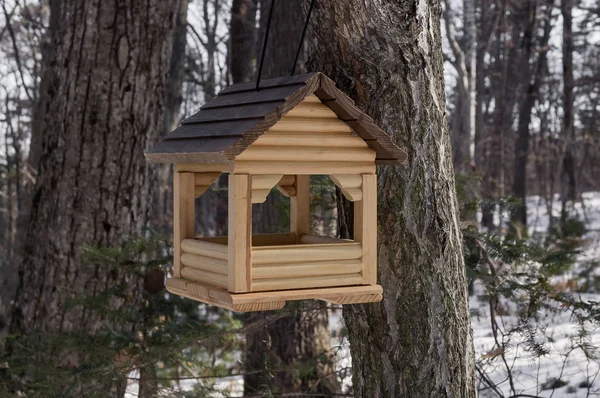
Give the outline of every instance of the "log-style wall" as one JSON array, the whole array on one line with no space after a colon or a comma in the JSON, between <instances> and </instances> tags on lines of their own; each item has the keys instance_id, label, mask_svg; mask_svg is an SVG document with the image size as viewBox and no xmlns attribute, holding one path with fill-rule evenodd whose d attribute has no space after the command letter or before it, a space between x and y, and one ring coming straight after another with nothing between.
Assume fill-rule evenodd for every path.
<instances>
[{"instance_id":1,"label":"log-style wall","mask_svg":"<svg viewBox=\"0 0 600 398\"><path fill-rule=\"evenodd\" d=\"M361 243L335 238L304 235L300 238L300 244L294 244L295 233L281 234L257 235L253 237L251 260L252 292L265 291L313 288L332 286L346 286L364 284L362 273L363 267ZM212 237L208 238L183 239L181 243L181 277L187 280L204 283L228 290L228 249L226 237Z\"/></svg>"},{"instance_id":2,"label":"log-style wall","mask_svg":"<svg viewBox=\"0 0 600 398\"><path fill-rule=\"evenodd\" d=\"M376 152L368 146L366 142L352 131L348 124L338 118L334 112L320 101L318 97L311 95L288 113L250 146L234 159L234 173L263 174L351 174L374 173L374 163Z\"/></svg>"},{"instance_id":3,"label":"log-style wall","mask_svg":"<svg viewBox=\"0 0 600 398\"><path fill-rule=\"evenodd\" d=\"M300 238L300 244L290 245L276 245L256 247L252 247L252 292L263 291L311 288L333 286L346 286L363 284L362 269L362 249L360 243L341 239L304 235Z\"/></svg>"},{"instance_id":4,"label":"log-style wall","mask_svg":"<svg viewBox=\"0 0 600 398\"><path fill-rule=\"evenodd\" d=\"M181 243L182 254L180 260L182 266L181 271L181 276L185 279L192 281L206 283L226 289L228 288L228 245L222 244L195 239L183 239Z\"/></svg>"}]
</instances>

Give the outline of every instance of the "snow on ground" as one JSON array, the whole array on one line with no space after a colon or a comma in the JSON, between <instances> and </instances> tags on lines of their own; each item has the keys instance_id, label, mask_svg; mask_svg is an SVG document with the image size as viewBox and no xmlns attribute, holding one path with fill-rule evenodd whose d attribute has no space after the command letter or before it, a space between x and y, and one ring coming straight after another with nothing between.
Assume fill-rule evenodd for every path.
<instances>
[{"instance_id":1,"label":"snow on ground","mask_svg":"<svg viewBox=\"0 0 600 398\"><path fill-rule=\"evenodd\" d=\"M589 346L585 353L580 347L582 340L578 337L579 327L568 312L543 312L538 314L538 322L545 330L545 338L540 340L549 351L548 355L537 358L528 351L523 338L512 334L505 356L506 363L493 354L495 342L490 322L489 305L483 297L483 287L476 283L469 301L472 317L472 325L476 358L483 373L496 387L487 389L479 376L480 398L538 397L551 398L579 398L600 397L600 328L586 327L588 335L585 341ZM578 262L568 274L558 277L557 281L575 278L583 265L591 261L600 261L600 192L584 193L582 202L575 205L575 210L585 224L587 232L583 237L583 248L578 258ZM544 234L548 231L549 219L547 209L551 207L554 218L560 214L560 201L556 198L550 206L538 197L529 197L528 202L528 217L531 235ZM341 371L351 367L350 347L347 339L339 335L344 326L341 311L333 310L330 314L331 343L336 353L337 369ZM224 391L226 395L218 394L214 396L243 396L243 380L239 376L217 381L216 387ZM499 316L498 322L504 331L517 323L517 318L509 311L507 315ZM578 296L583 300L600 301L600 293L583 293ZM343 390L347 392L351 385L351 372L346 372L343 382ZM128 397L136 396L138 386L133 382L128 389ZM190 380L182 386L184 390L192 390L194 381ZM559 379L565 384L557 388L552 389L553 381ZM600 277L600 266L591 271L596 277ZM507 367L512 375L512 386L508 376Z\"/></svg>"},{"instance_id":2,"label":"snow on ground","mask_svg":"<svg viewBox=\"0 0 600 398\"><path fill-rule=\"evenodd\" d=\"M586 326L586 330L589 334L585 342L590 345L586 351L588 356L579 346L583 341L578 337L579 327L574 321L569 312L553 313L540 313L538 322L545 330L546 346L550 354L538 359L528 351L523 339L516 335L512 335L506 354L506 366L498 356L491 360L495 343L491 326L488 302L483 297L483 287L477 283L469 302L472 315L472 324L476 357L481 366L481 371L497 386L495 390L488 388L479 380L480 398L537 397L567 398L600 397L600 329ZM576 278L582 265L593 260L600 261L600 192L583 194L583 203L576 204L575 210L585 224L587 232L583 237L583 250L578 256L578 262L568 274L557 277L555 282ZM538 197L529 197L528 202L528 219L530 223L530 235L547 233L549 223L547 207L551 207L553 217L558 217L560 213L560 203L557 197L550 206ZM331 343L340 347L337 366L340 370L351 366L350 348L347 340L334 337ZM330 327L332 331L342 329L343 321L340 311L333 311L330 318ZM517 318L511 314L498 317L498 322L504 331L517 323ZM583 300L600 301L600 294L585 293L578 296ZM351 386L350 373L343 381L345 391ZM557 378L567 384L557 388L551 388ZM592 275L600 277L600 267L593 270ZM507 367L512 375L513 389L508 376ZM590 352L595 353L594 357L589 357Z\"/></svg>"},{"instance_id":3,"label":"snow on ground","mask_svg":"<svg viewBox=\"0 0 600 398\"><path fill-rule=\"evenodd\" d=\"M546 339L540 339L549 351L548 355L538 358L528 351L523 339L514 334L506 354L506 364L497 356L492 362L486 357L493 357L494 339L492 332L488 302L481 297L482 289L481 285L475 285L474 290L475 294L470 297L470 309L476 315L471 318L477 359L482 365L482 369L492 382L498 385L497 390L487 389L480 391L480 397L496 397L525 396L563 398L600 397L600 329L586 324L587 340L582 340L578 335L580 327L572 317L570 312L538 312L538 324L544 328ZM585 224L587 232L582 238L583 246L576 265L567 274L556 278L555 282L576 278L584 264L594 260L600 260L600 192L584 193L582 203L577 203L574 209ZM552 208L552 216L557 217L560 213L560 203L557 197L550 206L538 197L529 197L528 202L528 220L530 224L530 235L545 234L549 226L548 207ZM508 315L500 316L499 322L503 330L507 330L516 324L517 320L509 311ZM583 301L600 301L600 293L582 293L577 296ZM559 379L566 384L553 389L551 385L558 387L553 381ZM600 269L596 266L591 275L600 276ZM587 353L580 347L584 341L588 345ZM513 388L511 388L507 367L512 375ZM480 380L480 388L484 387Z\"/></svg>"}]
</instances>

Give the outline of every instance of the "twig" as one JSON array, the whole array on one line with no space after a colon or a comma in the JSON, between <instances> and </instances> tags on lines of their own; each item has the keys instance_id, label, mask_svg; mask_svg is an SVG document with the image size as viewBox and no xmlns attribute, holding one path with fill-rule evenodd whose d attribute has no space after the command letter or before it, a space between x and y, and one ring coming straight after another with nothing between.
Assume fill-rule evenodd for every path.
<instances>
[{"instance_id":1,"label":"twig","mask_svg":"<svg viewBox=\"0 0 600 398\"><path fill-rule=\"evenodd\" d=\"M19 52L14 31L12 27L12 23L10 21L10 17L3 1L2 3L2 7L5 17L7 25L6 27L8 30L12 42L13 48L15 55L15 60L21 79L25 93L29 100L33 103L34 101L33 97L30 94L25 81L21 63L20 60Z\"/></svg>"}]
</instances>

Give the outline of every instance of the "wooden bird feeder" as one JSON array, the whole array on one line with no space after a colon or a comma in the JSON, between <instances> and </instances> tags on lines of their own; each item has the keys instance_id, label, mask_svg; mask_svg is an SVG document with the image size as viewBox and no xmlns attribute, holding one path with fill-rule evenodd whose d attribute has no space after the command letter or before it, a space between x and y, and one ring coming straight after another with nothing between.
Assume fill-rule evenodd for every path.
<instances>
[{"instance_id":1,"label":"wooden bird feeder","mask_svg":"<svg viewBox=\"0 0 600 398\"><path fill-rule=\"evenodd\" d=\"M287 300L319 299L341 304L376 302L382 299L382 289L377 283L377 211L376 164L402 164L407 156L388 136L322 73L312 73L262 81L258 92L254 83L239 84L228 87L167 136L145 156L152 162L174 163L174 277L167 280L167 290L172 293L236 311L272 310L282 308ZM354 205L354 241L312 235L310 226L309 175L328 175ZM229 173L228 204L228 236L206 238L195 235L195 198L201 196L222 173ZM252 235L251 203L263 203L274 186L290 198L291 232L282 234Z\"/></svg>"}]
</instances>

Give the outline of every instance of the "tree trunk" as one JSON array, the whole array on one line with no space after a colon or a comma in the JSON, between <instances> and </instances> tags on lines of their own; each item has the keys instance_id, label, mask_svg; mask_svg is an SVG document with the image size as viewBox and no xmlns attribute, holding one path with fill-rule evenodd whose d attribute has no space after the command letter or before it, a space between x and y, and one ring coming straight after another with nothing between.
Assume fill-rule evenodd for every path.
<instances>
[{"instance_id":1,"label":"tree trunk","mask_svg":"<svg viewBox=\"0 0 600 398\"><path fill-rule=\"evenodd\" d=\"M452 14L452 8L449 0L445 0L445 9L444 13L446 33L454 58L453 65L458 74L456 108L454 120L454 127L452 137L453 157L455 166L460 173L469 174L473 166L475 138L476 116L476 66L477 68L475 39L476 35L475 12L475 0L463 0L463 36L462 45L457 41L453 28L454 21Z\"/></svg>"},{"instance_id":2,"label":"tree trunk","mask_svg":"<svg viewBox=\"0 0 600 398\"><path fill-rule=\"evenodd\" d=\"M257 0L233 0L231 9L230 42L230 56L229 54L230 65L229 69L232 83L238 83L248 82L254 78L253 66L256 62L257 34L256 24L257 6Z\"/></svg>"},{"instance_id":3,"label":"tree trunk","mask_svg":"<svg viewBox=\"0 0 600 398\"><path fill-rule=\"evenodd\" d=\"M474 357L467 299L467 286L462 249L448 127L446 119L440 27L440 5L438 0L411 2L379 1L376 8L358 0L345 2L318 2L312 25L313 65L335 80L340 88L351 96L362 109L393 135L393 139L410 154L407 166L381 168L378 179L379 193L379 280L384 290L382 303L344 306L344 317L348 327L352 352L354 394L358 397L476 397Z\"/></svg>"},{"instance_id":4,"label":"tree trunk","mask_svg":"<svg viewBox=\"0 0 600 398\"><path fill-rule=\"evenodd\" d=\"M47 104L47 76L50 70L49 60L54 50L51 43L51 38L60 23L58 16L61 0L49 0L50 14L48 27L43 34L40 49L42 59L41 63L41 80L36 102L33 105L31 129L31 137L27 160L23 167L27 174L35 177L41 152L41 144L44 133L43 123ZM16 276L21 260L23 241L17 236L25 234L30 214L33 186L32 179L28 178L23 180L22 194L20 198L16 229L17 237L12 251L12 255L3 271L8 275L12 275L0 281L0 313L3 308L10 314L8 307L14 297L16 286Z\"/></svg>"},{"instance_id":5,"label":"tree trunk","mask_svg":"<svg viewBox=\"0 0 600 398\"><path fill-rule=\"evenodd\" d=\"M574 116L574 91L573 54L574 49L572 25L572 18L573 0L561 0L561 12L563 19L563 114L563 133L565 145L565 151L563 162L561 184L561 199L562 203L561 212L561 222L564 227L567 220L568 214L567 204L574 201L576 197L575 162L574 153L575 139Z\"/></svg>"},{"instance_id":6,"label":"tree trunk","mask_svg":"<svg viewBox=\"0 0 600 398\"><path fill-rule=\"evenodd\" d=\"M527 209L526 205L527 191L527 168L529 151L530 131L531 113L539 95L539 91L545 76L547 68L547 48L552 26L551 16L553 0L548 5L547 15L544 25L544 33L538 45L538 58L534 68L529 68L530 59L533 55L534 41L533 23L528 24L524 37L524 44L525 52L523 64L523 70L533 70L533 81L530 73L524 73L523 80L527 90L519 109L518 119L517 138L515 145L514 170L512 194L520 200L515 206L511 214L512 228L515 232L518 228L517 224L524 228L527 224ZM532 9L533 18L538 13ZM520 232L527 233L526 229Z\"/></svg>"},{"instance_id":7,"label":"tree trunk","mask_svg":"<svg viewBox=\"0 0 600 398\"><path fill-rule=\"evenodd\" d=\"M80 256L84 246L117 246L126 236L142 234L151 214L151 198L156 185L154 169L142 155L158 138L163 130L163 108L166 78L171 50L171 31L179 1L135 0L124 3L89 1L63 0L57 9L59 24L52 37L54 52L44 62L49 71L43 77L48 80L42 84L47 101L42 124L45 130L27 233L22 235L25 243L11 326L11 332L46 333L77 330L93 333L101 327L103 320L81 306L66 306L69 299L83 295L100 294L113 281L124 277L121 272L108 273L102 266L81 266ZM143 281L134 279L131 283L134 293ZM132 329L132 325L111 325L119 329Z\"/></svg>"}]
</instances>

